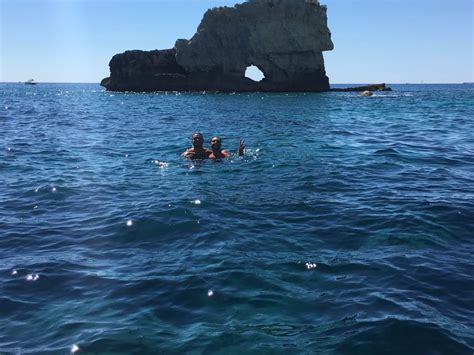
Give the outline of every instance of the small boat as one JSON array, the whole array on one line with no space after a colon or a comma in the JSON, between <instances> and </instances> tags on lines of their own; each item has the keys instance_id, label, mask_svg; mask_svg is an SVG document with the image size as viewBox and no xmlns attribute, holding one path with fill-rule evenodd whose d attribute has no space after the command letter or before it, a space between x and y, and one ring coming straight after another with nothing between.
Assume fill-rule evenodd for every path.
<instances>
[{"instance_id":1,"label":"small boat","mask_svg":"<svg viewBox=\"0 0 474 355\"><path fill-rule=\"evenodd\" d=\"M34 85L38 84L33 80L35 79L30 79L24 83L27 85Z\"/></svg>"}]
</instances>

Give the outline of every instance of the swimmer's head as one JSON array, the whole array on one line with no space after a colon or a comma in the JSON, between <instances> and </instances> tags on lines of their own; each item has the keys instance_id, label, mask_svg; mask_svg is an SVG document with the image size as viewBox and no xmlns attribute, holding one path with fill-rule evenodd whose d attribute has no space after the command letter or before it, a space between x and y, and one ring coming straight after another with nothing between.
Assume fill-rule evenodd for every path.
<instances>
[{"instance_id":1,"label":"swimmer's head","mask_svg":"<svg viewBox=\"0 0 474 355\"><path fill-rule=\"evenodd\" d=\"M221 148L221 141L220 137L216 136L214 138L213 136L210 142L212 150L220 150Z\"/></svg>"},{"instance_id":2,"label":"swimmer's head","mask_svg":"<svg viewBox=\"0 0 474 355\"><path fill-rule=\"evenodd\" d=\"M204 139L202 133L198 132L194 132L192 136L192 143L194 147L198 147L198 148L203 146Z\"/></svg>"}]
</instances>

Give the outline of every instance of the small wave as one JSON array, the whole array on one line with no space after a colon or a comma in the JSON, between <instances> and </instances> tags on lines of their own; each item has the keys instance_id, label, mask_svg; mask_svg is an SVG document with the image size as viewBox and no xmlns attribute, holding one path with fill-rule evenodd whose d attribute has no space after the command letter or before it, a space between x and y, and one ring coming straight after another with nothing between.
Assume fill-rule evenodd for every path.
<instances>
[{"instance_id":1,"label":"small wave","mask_svg":"<svg viewBox=\"0 0 474 355\"><path fill-rule=\"evenodd\" d=\"M439 353L446 354L471 354L473 350L462 341L456 340L456 336L447 329L440 328L436 324L403 319L388 318L382 320L358 321L346 335L341 343L337 347L337 352L345 353L382 354L387 353L387 344L390 344L390 350L398 354L404 353L409 354L435 354ZM410 337L405 336L410 333Z\"/></svg>"},{"instance_id":2,"label":"small wave","mask_svg":"<svg viewBox=\"0 0 474 355\"><path fill-rule=\"evenodd\" d=\"M374 152L374 154L378 155L389 156L399 156L401 155L399 151L398 151L394 148L383 148L385 149L380 149Z\"/></svg>"},{"instance_id":3,"label":"small wave","mask_svg":"<svg viewBox=\"0 0 474 355\"><path fill-rule=\"evenodd\" d=\"M374 92L374 95L371 97L384 98L392 98L409 97L413 97L414 95L410 93L399 93L395 94L393 93L389 94L385 94Z\"/></svg>"}]
</instances>

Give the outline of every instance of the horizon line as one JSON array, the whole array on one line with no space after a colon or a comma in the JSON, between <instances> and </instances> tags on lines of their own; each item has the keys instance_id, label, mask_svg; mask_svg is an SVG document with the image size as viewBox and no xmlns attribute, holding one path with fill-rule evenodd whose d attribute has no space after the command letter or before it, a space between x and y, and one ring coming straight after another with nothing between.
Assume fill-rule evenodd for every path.
<instances>
[{"instance_id":1,"label":"horizon line","mask_svg":"<svg viewBox=\"0 0 474 355\"><path fill-rule=\"evenodd\" d=\"M330 83L330 85L370 85L379 84L383 83L387 85L408 85L417 84L421 85L428 84L426 85L439 84L447 84L445 85L454 84L452 85L459 84L474 84L474 81L466 81L462 82L375 82L338 82ZM46 84L96 84L100 85L100 81L95 82L83 81L85 82L80 81L74 82L76 81L33 81L37 84L41 83ZM0 81L0 84L24 84L26 81Z\"/></svg>"}]
</instances>

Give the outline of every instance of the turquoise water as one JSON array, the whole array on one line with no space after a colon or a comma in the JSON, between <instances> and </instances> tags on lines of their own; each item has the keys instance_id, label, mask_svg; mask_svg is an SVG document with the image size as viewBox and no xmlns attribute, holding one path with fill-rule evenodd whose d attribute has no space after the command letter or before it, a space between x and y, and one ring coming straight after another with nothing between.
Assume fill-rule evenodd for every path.
<instances>
[{"instance_id":1,"label":"turquoise water","mask_svg":"<svg viewBox=\"0 0 474 355\"><path fill-rule=\"evenodd\" d=\"M0 354L38 353L67 354L78 349L79 353L223 353L432 354L473 354L474 344L474 259L474 85L392 85L394 91L381 93L369 98L350 93L296 94L155 94L107 93L96 84L0 84L0 334ZM202 131L207 142L213 134L222 136L224 147L235 151L241 138L246 140L247 154L222 161L191 162L180 157L195 130Z\"/></svg>"}]
</instances>

